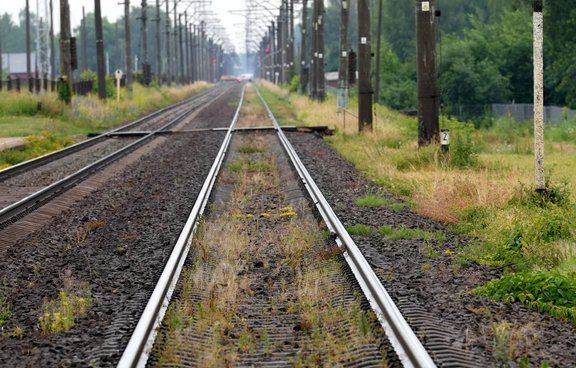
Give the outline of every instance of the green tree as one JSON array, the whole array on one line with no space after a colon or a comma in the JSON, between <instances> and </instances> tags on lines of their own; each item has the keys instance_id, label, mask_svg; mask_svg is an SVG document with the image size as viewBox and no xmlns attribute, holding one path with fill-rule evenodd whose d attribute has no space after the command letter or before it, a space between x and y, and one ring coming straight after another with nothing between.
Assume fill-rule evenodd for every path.
<instances>
[{"instance_id":1,"label":"green tree","mask_svg":"<svg viewBox=\"0 0 576 368\"><path fill-rule=\"evenodd\" d=\"M571 108L576 108L576 66L573 55L573 51L576 47L576 37L573 31L576 27L576 11L573 1L566 0L545 1L545 50L546 80L547 84L546 89L547 103L561 105L565 105Z\"/></svg>"}]
</instances>

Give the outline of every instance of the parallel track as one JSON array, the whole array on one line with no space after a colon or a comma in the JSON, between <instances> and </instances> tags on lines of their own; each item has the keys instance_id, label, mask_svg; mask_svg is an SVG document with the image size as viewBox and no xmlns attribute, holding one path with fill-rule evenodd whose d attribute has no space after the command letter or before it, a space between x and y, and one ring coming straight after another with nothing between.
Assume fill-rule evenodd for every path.
<instances>
[{"instance_id":1,"label":"parallel track","mask_svg":"<svg viewBox=\"0 0 576 368\"><path fill-rule=\"evenodd\" d=\"M111 130L92 138L88 139L65 148L21 163L2 170L0 170L0 182L4 181L10 178L57 160L64 157L68 156L73 153L81 151L106 140L110 137L120 133L130 131L137 127L141 126L162 115L168 112L175 111L189 104L201 99L214 91L214 87L201 92L187 99L156 111L134 121Z\"/></svg>"},{"instance_id":2,"label":"parallel track","mask_svg":"<svg viewBox=\"0 0 576 368\"><path fill-rule=\"evenodd\" d=\"M169 130L191 114L205 104L204 98L210 95L208 91L170 107L165 108L129 124L89 140L82 142L70 147L9 168L0 172L0 181L36 168L92 146L106 139L111 135L115 134L122 130L135 127L174 109L184 108L184 112L180 113L173 119L153 131L139 133L142 137L119 150L108 155L72 174L45 187L1 210L0 211L0 230L20 219L62 193L72 188L95 172L109 165L113 162L146 144L158 134Z\"/></svg>"}]
</instances>

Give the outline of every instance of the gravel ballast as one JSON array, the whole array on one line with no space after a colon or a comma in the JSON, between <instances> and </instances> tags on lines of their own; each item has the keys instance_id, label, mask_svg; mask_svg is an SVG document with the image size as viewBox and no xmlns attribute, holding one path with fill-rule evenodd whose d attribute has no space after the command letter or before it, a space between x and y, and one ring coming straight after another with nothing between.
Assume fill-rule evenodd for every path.
<instances>
[{"instance_id":1,"label":"gravel ballast","mask_svg":"<svg viewBox=\"0 0 576 368\"><path fill-rule=\"evenodd\" d=\"M4 255L0 261L1 292L10 310L11 314L0 338L0 366L12 367L21 366L31 367L42 366L87 366L110 367L116 365L160 274L223 140L225 132L194 132L171 135L166 143L159 146L120 173L115 175L91 195L16 245L4 250ZM68 296L88 294L92 300L86 316L79 318L69 331L56 334L42 335L38 318L42 316L44 303L57 300L61 291L65 291ZM197 124L208 125L215 121L232 120L234 109L230 107L217 116L209 111L196 116ZM221 103L231 103L239 96L230 93L228 100Z\"/></svg>"}]
</instances>

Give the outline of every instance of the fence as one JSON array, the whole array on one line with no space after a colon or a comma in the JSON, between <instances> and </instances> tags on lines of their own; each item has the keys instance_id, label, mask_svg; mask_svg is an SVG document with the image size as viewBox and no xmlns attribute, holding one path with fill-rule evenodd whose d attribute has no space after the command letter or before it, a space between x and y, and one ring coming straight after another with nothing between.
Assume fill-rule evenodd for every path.
<instances>
[{"instance_id":1,"label":"fence","mask_svg":"<svg viewBox=\"0 0 576 368\"><path fill-rule=\"evenodd\" d=\"M59 81L46 78L30 78L26 79L17 77L13 78L9 76L6 80L0 80L0 91L6 90L9 91L20 92L24 90L38 94L46 92L54 92L58 90ZM73 93L77 95L86 95L92 91L94 82L92 80L74 81L72 88Z\"/></svg>"},{"instance_id":2,"label":"fence","mask_svg":"<svg viewBox=\"0 0 576 368\"><path fill-rule=\"evenodd\" d=\"M451 114L456 116L461 120L473 120L471 121L481 120L487 116L491 116L497 118L506 118L521 122L533 120L533 115L534 104L493 104L491 105L462 105L457 107L456 111L452 111ZM544 109L544 119L547 124L557 124L567 120L573 119L576 115L576 111L565 108L553 106L546 106Z\"/></svg>"},{"instance_id":3,"label":"fence","mask_svg":"<svg viewBox=\"0 0 576 368\"><path fill-rule=\"evenodd\" d=\"M534 112L534 105L530 104L492 104L492 112L495 117L507 117L519 121L533 120ZM571 120L575 115L576 111L564 108L553 106L546 106L544 109L544 121L547 123L557 124L567 120Z\"/></svg>"}]
</instances>

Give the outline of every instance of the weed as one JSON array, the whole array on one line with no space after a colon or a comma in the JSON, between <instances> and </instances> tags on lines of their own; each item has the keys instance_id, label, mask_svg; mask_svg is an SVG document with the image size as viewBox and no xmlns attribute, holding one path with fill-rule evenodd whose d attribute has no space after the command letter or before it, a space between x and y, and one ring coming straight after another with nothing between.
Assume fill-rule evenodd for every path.
<instances>
[{"instance_id":1,"label":"weed","mask_svg":"<svg viewBox=\"0 0 576 368\"><path fill-rule=\"evenodd\" d=\"M85 316L92 304L90 292L88 289L83 295L68 294L64 291L60 291L58 299L45 303L42 307L43 314L39 319L39 323L42 334L45 335L67 331L73 327L77 319Z\"/></svg>"},{"instance_id":2,"label":"weed","mask_svg":"<svg viewBox=\"0 0 576 368\"><path fill-rule=\"evenodd\" d=\"M249 353L254 354L256 349L256 339L250 328L244 328L240 333L238 339L238 350L243 353Z\"/></svg>"},{"instance_id":3,"label":"weed","mask_svg":"<svg viewBox=\"0 0 576 368\"><path fill-rule=\"evenodd\" d=\"M511 325L507 322L502 322L498 323L492 323L492 333L494 337L493 346L495 354L497 359L506 364L511 360L510 343L510 331Z\"/></svg>"},{"instance_id":4,"label":"weed","mask_svg":"<svg viewBox=\"0 0 576 368\"><path fill-rule=\"evenodd\" d=\"M369 194L364 196L357 199L355 204L360 207L387 207L393 210L401 210L409 206L408 205L388 198L380 194Z\"/></svg>"},{"instance_id":5,"label":"weed","mask_svg":"<svg viewBox=\"0 0 576 368\"><path fill-rule=\"evenodd\" d=\"M252 146L242 146L238 148L238 152L240 153L247 154L261 153L265 151L263 148Z\"/></svg>"},{"instance_id":6,"label":"weed","mask_svg":"<svg viewBox=\"0 0 576 368\"><path fill-rule=\"evenodd\" d=\"M10 307L6 299L3 295L0 294L0 329L5 325L6 325L9 320L12 316L13 315L10 309Z\"/></svg>"},{"instance_id":7,"label":"weed","mask_svg":"<svg viewBox=\"0 0 576 368\"><path fill-rule=\"evenodd\" d=\"M473 290L475 294L492 298L499 301L508 302L519 302L538 310L554 316L564 318L576 322L576 275L563 275L556 272L519 272L521 273L509 274L497 280L492 280L487 284Z\"/></svg>"},{"instance_id":8,"label":"weed","mask_svg":"<svg viewBox=\"0 0 576 368\"><path fill-rule=\"evenodd\" d=\"M346 229L348 233L352 236L371 236L376 234L377 230L373 227L368 225L360 224L353 224L355 225L350 225L346 226Z\"/></svg>"}]
</instances>

